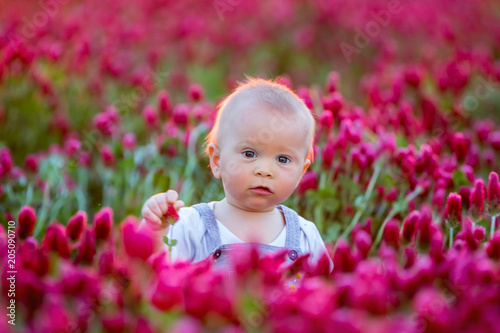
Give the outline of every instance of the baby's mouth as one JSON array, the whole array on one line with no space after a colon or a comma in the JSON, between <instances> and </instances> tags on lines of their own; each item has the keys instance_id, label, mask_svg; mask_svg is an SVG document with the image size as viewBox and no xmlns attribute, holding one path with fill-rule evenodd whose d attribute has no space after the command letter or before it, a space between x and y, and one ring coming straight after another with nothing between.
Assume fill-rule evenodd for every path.
<instances>
[{"instance_id":1,"label":"baby's mouth","mask_svg":"<svg viewBox=\"0 0 500 333\"><path fill-rule=\"evenodd\" d=\"M254 187L250 189L256 192L262 192L266 193L264 192L272 193L272 192L268 187L262 186L256 186L258 187Z\"/></svg>"}]
</instances>

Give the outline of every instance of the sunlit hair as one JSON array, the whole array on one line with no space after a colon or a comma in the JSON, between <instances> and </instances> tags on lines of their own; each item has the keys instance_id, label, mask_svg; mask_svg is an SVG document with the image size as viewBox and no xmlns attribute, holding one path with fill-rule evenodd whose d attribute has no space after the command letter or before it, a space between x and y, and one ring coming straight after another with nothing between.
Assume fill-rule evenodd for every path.
<instances>
[{"instance_id":1,"label":"sunlit hair","mask_svg":"<svg viewBox=\"0 0 500 333\"><path fill-rule=\"evenodd\" d=\"M238 82L237 88L223 100L218 105L216 118L213 127L206 137L204 145L206 154L209 154L208 146L212 143L217 144L217 139L220 121L223 114L229 109L233 108L242 100L249 99L263 106L267 107L285 114L290 114L302 116L309 119L310 125L309 139L310 145L307 157L312 163L314 159L314 151L313 147L315 128L316 126L314 117L301 98L296 95L290 88L273 80L267 80L259 78L253 78L247 76L245 82Z\"/></svg>"}]
</instances>

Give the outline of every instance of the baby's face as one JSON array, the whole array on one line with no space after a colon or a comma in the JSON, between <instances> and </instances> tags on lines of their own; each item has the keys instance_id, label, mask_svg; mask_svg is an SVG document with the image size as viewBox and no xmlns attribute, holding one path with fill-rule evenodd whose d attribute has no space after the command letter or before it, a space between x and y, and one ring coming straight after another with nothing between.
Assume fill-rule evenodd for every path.
<instances>
[{"instance_id":1,"label":"baby's face","mask_svg":"<svg viewBox=\"0 0 500 333\"><path fill-rule=\"evenodd\" d=\"M211 167L215 177L222 178L226 199L229 203L245 210L254 211L270 211L289 197L297 186L302 176L311 162L307 157L310 142L309 135L310 129L306 120L298 115L285 115L280 112L263 107L245 103L230 113L220 126L217 146L210 150Z\"/></svg>"}]
</instances>

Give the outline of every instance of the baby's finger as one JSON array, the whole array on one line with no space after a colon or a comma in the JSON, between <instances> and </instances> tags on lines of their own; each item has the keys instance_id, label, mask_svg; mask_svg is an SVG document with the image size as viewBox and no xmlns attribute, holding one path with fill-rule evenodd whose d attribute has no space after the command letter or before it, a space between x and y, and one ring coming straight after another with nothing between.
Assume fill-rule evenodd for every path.
<instances>
[{"instance_id":1,"label":"baby's finger","mask_svg":"<svg viewBox=\"0 0 500 333\"><path fill-rule=\"evenodd\" d=\"M177 192L173 190L169 190L165 193L167 197L168 204L173 204L178 200L178 196L179 197Z\"/></svg>"},{"instance_id":2,"label":"baby's finger","mask_svg":"<svg viewBox=\"0 0 500 333\"><path fill-rule=\"evenodd\" d=\"M161 219L154 213L151 210L147 209L141 214L148 224L153 225L160 226L162 223Z\"/></svg>"},{"instance_id":3,"label":"baby's finger","mask_svg":"<svg viewBox=\"0 0 500 333\"><path fill-rule=\"evenodd\" d=\"M184 207L184 202L182 200L178 200L174 203L174 207L176 211L183 207Z\"/></svg>"}]
</instances>

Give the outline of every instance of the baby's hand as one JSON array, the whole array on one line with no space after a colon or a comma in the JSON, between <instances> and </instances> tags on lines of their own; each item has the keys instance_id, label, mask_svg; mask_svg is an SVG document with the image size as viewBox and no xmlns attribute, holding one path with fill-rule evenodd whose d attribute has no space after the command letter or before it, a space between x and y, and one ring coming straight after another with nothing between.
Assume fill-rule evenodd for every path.
<instances>
[{"instance_id":1,"label":"baby's hand","mask_svg":"<svg viewBox=\"0 0 500 333\"><path fill-rule=\"evenodd\" d=\"M169 224L163 222L163 218L166 214L168 210L168 207L172 205L177 212L184 204L182 200L178 200L178 193L173 190L168 190L167 192L161 193L154 195L147 200L144 204L142 208L141 212L143 219L152 229L157 230L161 230L167 228Z\"/></svg>"}]
</instances>

